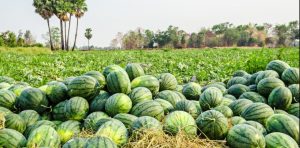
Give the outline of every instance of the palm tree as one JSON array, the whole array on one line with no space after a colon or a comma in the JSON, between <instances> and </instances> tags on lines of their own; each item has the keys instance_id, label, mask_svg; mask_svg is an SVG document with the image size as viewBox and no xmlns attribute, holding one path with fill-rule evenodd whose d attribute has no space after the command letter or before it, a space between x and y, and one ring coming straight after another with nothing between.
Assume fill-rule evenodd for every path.
<instances>
[{"instance_id":1,"label":"palm tree","mask_svg":"<svg viewBox=\"0 0 300 148\"><path fill-rule=\"evenodd\" d=\"M53 15L52 2L49 0L34 0L33 5L36 8L35 11L37 13L44 19L47 21L48 29L49 32L51 32L50 25L50 21L49 21L50 19ZM50 40L50 44L51 50L54 50L53 45L51 33L49 33Z\"/></svg>"},{"instance_id":2,"label":"palm tree","mask_svg":"<svg viewBox=\"0 0 300 148\"><path fill-rule=\"evenodd\" d=\"M70 35L71 23L72 17L75 12L74 4L71 2L66 2L66 7L68 8L66 8L68 13L69 13L68 28L66 43L66 49L69 50L69 39Z\"/></svg>"},{"instance_id":3,"label":"palm tree","mask_svg":"<svg viewBox=\"0 0 300 148\"><path fill-rule=\"evenodd\" d=\"M85 34L85 36L88 40L88 50L90 50L89 43L89 42L92 37L92 32L91 34L92 30L91 28L87 28Z\"/></svg>"},{"instance_id":4,"label":"palm tree","mask_svg":"<svg viewBox=\"0 0 300 148\"><path fill-rule=\"evenodd\" d=\"M78 32L78 28L79 20L84 14L87 10L87 6L85 2L85 0L78 0L74 3L73 3L75 8L75 12L76 22L77 20L76 24L76 28L75 37L74 44L72 48L72 50L73 52L76 46Z\"/></svg>"}]
</instances>

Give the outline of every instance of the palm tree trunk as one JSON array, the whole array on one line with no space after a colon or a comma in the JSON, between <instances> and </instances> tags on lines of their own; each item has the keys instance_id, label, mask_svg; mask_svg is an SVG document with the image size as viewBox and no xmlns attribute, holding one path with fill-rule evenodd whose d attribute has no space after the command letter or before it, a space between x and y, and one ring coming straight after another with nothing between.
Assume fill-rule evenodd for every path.
<instances>
[{"instance_id":1,"label":"palm tree trunk","mask_svg":"<svg viewBox=\"0 0 300 148\"><path fill-rule=\"evenodd\" d=\"M88 50L90 50L89 43L89 38L88 41Z\"/></svg>"},{"instance_id":2,"label":"palm tree trunk","mask_svg":"<svg viewBox=\"0 0 300 148\"><path fill-rule=\"evenodd\" d=\"M68 29L67 42L67 50L69 50L69 39L70 35L71 21L72 15L70 13L69 25Z\"/></svg>"},{"instance_id":3,"label":"palm tree trunk","mask_svg":"<svg viewBox=\"0 0 300 148\"><path fill-rule=\"evenodd\" d=\"M67 46L68 48L67 41L67 27L66 22L64 22L64 26L65 32L64 31L65 43L65 48L68 52L68 50Z\"/></svg>"},{"instance_id":4,"label":"palm tree trunk","mask_svg":"<svg viewBox=\"0 0 300 148\"><path fill-rule=\"evenodd\" d=\"M64 50L65 50L64 41L64 33L63 26L63 22L64 21L60 20L60 24L61 38L61 49Z\"/></svg>"},{"instance_id":5,"label":"palm tree trunk","mask_svg":"<svg viewBox=\"0 0 300 148\"><path fill-rule=\"evenodd\" d=\"M76 44L78 32L78 30L79 18L77 17L76 30L75 37L74 44L72 48L72 51L74 51Z\"/></svg>"},{"instance_id":6,"label":"palm tree trunk","mask_svg":"<svg viewBox=\"0 0 300 148\"><path fill-rule=\"evenodd\" d=\"M51 50L52 52L54 50L52 41L52 37L51 32L49 19L47 19L48 28L50 40L50 44Z\"/></svg>"}]
</instances>

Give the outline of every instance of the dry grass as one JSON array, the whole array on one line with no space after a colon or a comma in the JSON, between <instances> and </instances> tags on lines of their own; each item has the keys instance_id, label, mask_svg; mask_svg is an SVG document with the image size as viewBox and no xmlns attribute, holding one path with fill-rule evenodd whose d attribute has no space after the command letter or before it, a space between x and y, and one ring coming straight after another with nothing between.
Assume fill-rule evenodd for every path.
<instances>
[{"instance_id":1,"label":"dry grass","mask_svg":"<svg viewBox=\"0 0 300 148\"><path fill-rule=\"evenodd\" d=\"M5 126L5 118L4 113L1 113L0 111L0 129L4 128Z\"/></svg>"}]
</instances>

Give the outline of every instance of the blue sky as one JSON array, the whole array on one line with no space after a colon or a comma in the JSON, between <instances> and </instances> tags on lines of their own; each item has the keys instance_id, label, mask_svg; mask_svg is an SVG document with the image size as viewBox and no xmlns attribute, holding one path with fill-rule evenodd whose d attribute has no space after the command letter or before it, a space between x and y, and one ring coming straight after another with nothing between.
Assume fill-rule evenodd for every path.
<instances>
[{"instance_id":1,"label":"blue sky","mask_svg":"<svg viewBox=\"0 0 300 148\"><path fill-rule=\"evenodd\" d=\"M82 46L87 44L84 34L85 28L90 27L93 29L93 37L90 43L97 46L108 46L112 38L119 32L123 32L140 27L153 30L164 29L170 25L177 26L189 32L198 31L203 27L209 27L215 24L229 21L235 24L245 24L250 22L257 23L269 22L275 24L282 23L286 23L290 21L299 19L299 0L87 0L89 10L80 22L79 30L78 45ZM34 13L34 9L32 5L32 0L3 0L0 6L0 32L10 30L17 32L22 28L23 31L27 29L31 30L35 38L40 42L44 42L42 35L47 32L46 22L38 15ZM51 21L51 26L58 26L59 24L55 16Z\"/></svg>"}]
</instances>

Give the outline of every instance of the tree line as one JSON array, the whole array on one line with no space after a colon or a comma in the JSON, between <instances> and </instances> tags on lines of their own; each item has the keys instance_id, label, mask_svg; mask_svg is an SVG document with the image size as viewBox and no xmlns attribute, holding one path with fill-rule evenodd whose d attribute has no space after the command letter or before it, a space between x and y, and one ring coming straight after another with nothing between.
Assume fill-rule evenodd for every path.
<instances>
[{"instance_id":1,"label":"tree line","mask_svg":"<svg viewBox=\"0 0 300 148\"><path fill-rule=\"evenodd\" d=\"M198 32L187 33L187 32L178 28L179 27L170 26L164 31L159 30L155 32L151 30L147 29L138 28L135 30L131 30L124 34L119 32L116 36L111 42L111 48L133 49L154 48L194 48L217 47L246 46L255 47L282 47L299 45L299 21L292 21L286 24L280 24L274 25L267 23L261 25L257 24L252 24L240 25L236 26L231 23L227 22L215 25L210 28L203 28Z\"/></svg>"},{"instance_id":2,"label":"tree line","mask_svg":"<svg viewBox=\"0 0 300 148\"><path fill-rule=\"evenodd\" d=\"M11 31L0 32L0 46L15 47L43 47L43 44L39 43L37 43L30 30L26 30L24 33L22 30L19 30L18 35Z\"/></svg>"}]
</instances>

